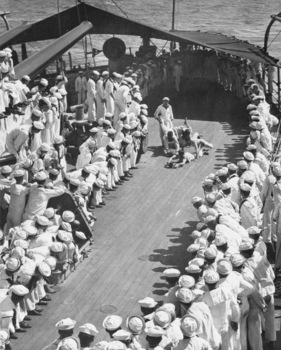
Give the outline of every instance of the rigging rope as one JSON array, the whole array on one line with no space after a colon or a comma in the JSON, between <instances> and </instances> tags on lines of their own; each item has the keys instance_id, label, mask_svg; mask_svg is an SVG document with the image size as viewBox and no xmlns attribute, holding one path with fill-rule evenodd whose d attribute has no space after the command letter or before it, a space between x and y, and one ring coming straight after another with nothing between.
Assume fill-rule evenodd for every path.
<instances>
[{"instance_id":1,"label":"rigging rope","mask_svg":"<svg viewBox=\"0 0 281 350\"><path fill-rule=\"evenodd\" d=\"M273 42L273 40L274 42L277 37L281 32L281 29L275 36L268 46L267 49L268 49Z\"/></svg>"},{"instance_id":2,"label":"rigging rope","mask_svg":"<svg viewBox=\"0 0 281 350\"><path fill-rule=\"evenodd\" d=\"M112 0L112 1L115 5L118 9L119 7L120 12L121 11L128 19L129 17L118 4L116 4L115 0Z\"/></svg>"}]
</instances>

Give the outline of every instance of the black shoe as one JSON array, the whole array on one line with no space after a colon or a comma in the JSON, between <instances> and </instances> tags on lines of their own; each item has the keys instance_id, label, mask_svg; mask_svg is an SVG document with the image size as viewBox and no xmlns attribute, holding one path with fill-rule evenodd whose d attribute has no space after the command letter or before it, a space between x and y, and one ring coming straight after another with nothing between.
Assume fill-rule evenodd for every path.
<instances>
[{"instance_id":1,"label":"black shoe","mask_svg":"<svg viewBox=\"0 0 281 350\"><path fill-rule=\"evenodd\" d=\"M41 301L45 301L48 302L52 300L47 294L45 297L41 299Z\"/></svg>"},{"instance_id":2,"label":"black shoe","mask_svg":"<svg viewBox=\"0 0 281 350\"><path fill-rule=\"evenodd\" d=\"M113 186L112 189L115 190L119 187L116 186Z\"/></svg>"},{"instance_id":3,"label":"black shoe","mask_svg":"<svg viewBox=\"0 0 281 350\"><path fill-rule=\"evenodd\" d=\"M32 318L30 316L26 316L24 319L24 321L31 321Z\"/></svg>"},{"instance_id":4,"label":"black shoe","mask_svg":"<svg viewBox=\"0 0 281 350\"><path fill-rule=\"evenodd\" d=\"M37 308L34 310L40 313L42 313L44 309L42 308Z\"/></svg>"},{"instance_id":5,"label":"black shoe","mask_svg":"<svg viewBox=\"0 0 281 350\"><path fill-rule=\"evenodd\" d=\"M126 175L129 177L133 177L133 174L129 173Z\"/></svg>"},{"instance_id":6,"label":"black shoe","mask_svg":"<svg viewBox=\"0 0 281 350\"><path fill-rule=\"evenodd\" d=\"M10 333L10 339L18 339L18 337L14 334L16 333Z\"/></svg>"},{"instance_id":7,"label":"black shoe","mask_svg":"<svg viewBox=\"0 0 281 350\"><path fill-rule=\"evenodd\" d=\"M20 322L19 324L22 329L27 329L33 327L31 325L25 322Z\"/></svg>"},{"instance_id":8,"label":"black shoe","mask_svg":"<svg viewBox=\"0 0 281 350\"><path fill-rule=\"evenodd\" d=\"M135 167L131 167L131 169L138 169L138 167L136 165Z\"/></svg>"},{"instance_id":9,"label":"black shoe","mask_svg":"<svg viewBox=\"0 0 281 350\"><path fill-rule=\"evenodd\" d=\"M47 285L44 285L45 292L51 294L53 294L57 292L51 288Z\"/></svg>"},{"instance_id":10,"label":"black shoe","mask_svg":"<svg viewBox=\"0 0 281 350\"><path fill-rule=\"evenodd\" d=\"M33 316L41 316L42 314L42 313L35 310L30 310L32 311L28 311L28 315Z\"/></svg>"},{"instance_id":11,"label":"black shoe","mask_svg":"<svg viewBox=\"0 0 281 350\"><path fill-rule=\"evenodd\" d=\"M103 206L107 204L105 202L101 202L101 203L99 204Z\"/></svg>"},{"instance_id":12,"label":"black shoe","mask_svg":"<svg viewBox=\"0 0 281 350\"><path fill-rule=\"evenodd\" d=\"M37 305L44 306L48 305L48 302L46 301L40 300L37 304Z\"/></svg>"},{"instance_id":13,"label":"black shoe","mask_svg":"<svg viewBox=\"0 0 281 350\"><path fill-rule=\"evenodd\" d=\"M19 333L25 333L26 331L26 329L20 328L16 329L16 332Z\"/></svg>"}]
</instances>

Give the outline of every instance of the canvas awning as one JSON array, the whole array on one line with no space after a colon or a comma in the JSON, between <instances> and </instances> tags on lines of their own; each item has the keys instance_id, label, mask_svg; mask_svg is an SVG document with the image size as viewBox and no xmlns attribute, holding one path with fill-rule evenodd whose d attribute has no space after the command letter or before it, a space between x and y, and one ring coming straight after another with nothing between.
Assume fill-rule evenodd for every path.
<instances>
[{"instance_id":1,"label":"canvas awning","mask_svg":"<svg viewBox=\"0 0 281 350\"><path fill-rule=\"evenodd\" d=\"M76 27L83 21L90 21L93 25L92 34L132 35L136 36L160 39L188 44L196 44L229 54L259 62L273 65L277 65L278 60L270 56L260 48L245 41L241 41L234 37L228 37L224 35L210 32L188 31L175 31L171 32L159 29L134 20L129 19L116 14L85 3L80 4L63 11L59 15L57 14L32 24L31 27L26 29L24 33L19 37L12 38L8 45L36 41L55 39Z\"/></svg>"}]
</instances>

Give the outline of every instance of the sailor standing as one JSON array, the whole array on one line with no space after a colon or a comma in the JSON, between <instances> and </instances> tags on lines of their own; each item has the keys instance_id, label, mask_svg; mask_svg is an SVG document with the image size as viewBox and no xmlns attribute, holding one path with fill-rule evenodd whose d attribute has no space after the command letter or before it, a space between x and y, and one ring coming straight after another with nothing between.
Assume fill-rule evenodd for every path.
<instances>
[{"instance_id":1,"label":"sailor standing","mask_svg":"<svg viewBox=\"0 0 281 350\"><path fill-rule=\"evenodd\" d=\"M76 79L75 82L75 90L77 94L77 98L78 100L77 104L81 104L83 101L83 71L79 71L78 74L79 74Z\"/></svg>"},{"instance_id":2,"label":"sailor standing","mask_svg":"<svg viewBox=\"0 0 281 350\"><path fill-rule=\"evenodd\" d=\"M88 121L95 121L96 119L96 82L99 77L99 72L97 71L93 71L91 74L89 79L87 83L87 99L89 108L88 109Z\"/></svg>"},{"instance_id":3,"label":"sailor standing","mask_svg":"<svg viewBox=\"0 0 281 350\"><path fill-rule=\"evenodd\" d=\"M172 108L170 104L169 103L170 99L168 97L164 97L163 99L163 103L157 108L154 114L155 118L159 120L162 117L164 125L168 128L172 130L173 126L172 120L174 119L173 114ZM159 125L160 138L163 146L164 144L164 138L163 140L164 134L160 123Z\"/></svg>"},{"instance_id":4,"label":"sailor standing","mask_svg":"<svg viewBox=\"0 0 281 350\"><path fill-rule=\"evenodd\" d=\"M106 107L105 88L105 81L108 77L109 73L107 71L103 71L101 75L96 84L97 94L96 93L97 111L97 121L101 118L103 118L106 112Z\"/></svg>"}]
</instances>

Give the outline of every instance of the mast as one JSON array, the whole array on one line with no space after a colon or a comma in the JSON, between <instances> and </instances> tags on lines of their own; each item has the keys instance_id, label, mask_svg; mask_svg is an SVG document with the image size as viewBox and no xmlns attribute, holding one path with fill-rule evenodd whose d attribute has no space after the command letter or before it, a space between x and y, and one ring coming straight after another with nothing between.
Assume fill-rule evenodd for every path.
<instances>
[{"instance_id":1,"label":"mast","mask_svg":"<svg viewBox=\"0 0 281 350\"><path fill-rule=\"evenodd\" d=\"M172 15L172 32L175 28L175 8L176 0L173 0L173 4Z\"/></svg>"}]
</instances>

